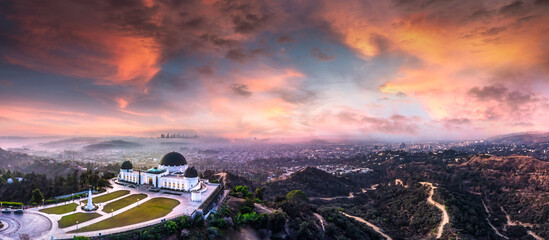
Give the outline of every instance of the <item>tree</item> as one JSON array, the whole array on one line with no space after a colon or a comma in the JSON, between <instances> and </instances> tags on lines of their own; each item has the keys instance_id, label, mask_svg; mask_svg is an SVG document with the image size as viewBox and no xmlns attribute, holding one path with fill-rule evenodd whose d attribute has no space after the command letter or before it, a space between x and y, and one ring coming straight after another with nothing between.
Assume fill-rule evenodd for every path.
<instances>
[{"instance_id":1,"label":"tree","mask_svg":"<svg viewBox=\"0 0 549 240\"><path fill-rule=\"evenodd\" d=\"M255 198L257 198L261 200L263 200L265 189L265 188L261 186L257 188L256 187L255 194Z\"/></svg>"},{"instance_id":2,"label":"tree","mask_svg":"<svg viewBox=\"0 0 549 240\"><path fill-rule=\"evenodd\" d=\"M319 231L311 221L305 221L300 223L299 229L296 234L297 239L311 239L311 240L324 238L319 234L323 231Z\"/></svg>"},{"instance_id":3,"label":"tree","mask_svg":"<svg viewBox=\"0 0 549 240\"><path fill-rule=\"evenodd\" d=\"M192 219L191 218L191 217L185 215L180 218L180 224L181 228L187 229L192 227L193 223Z\"/></svg>"},{"instance_id":4,"label":"tree","mask_svg":"<svg viewBox=\"0 0 549 240\"><path fill-rule=\"evenodd\" d=\"M286 223L286 216L284 213L277 210L276 209L269 217L269 224L273 232L278 232L284 229L284 227Z\"/></svg>"},{"instance_id":5,"label":"tree","mask_svg":"<svg viewBox=\"0 0 549 240\"><path fill-rule=\"evenodd\" d=\"M90 238L85 236L75 236L74 235L73 240L90 240Z\"/></svg>"},{"instance_id":6,"label":"tree","mask_svg":"<svg viewBox=\"0 0 549 240\"><path fill-rule=\"evenodd\" d=\"M286 199L289 203L294 204L298 204L303 203L308 201L308 199L306 195L303 191L299 190L293 190L286 195Z\"/></svg>"},{"instance_id":7,"label":"tree","mask_svg":"<svg viewBox=\"0 0 549 240\"><path fill-rule=\"evenodd\" d=\"M167 221L164 225L164 227L169 234L172 234L177 232L178 230L177 224L175 222L171 221Z\"/></svg>"},{"instance_id":8,"label":"tree","mask_svg":"<svg viewBox=\"0 0 549 240\"><path fill-rule=\"evenodd\" d=\"M207 230L208 235L210 239L214 239L220 236L221 236L221 231L216 227L209 227Z\"/></svg>"},{"instance_id":9,"label":"tree","mask_svg":"<svg viewBox=\"0 0 549 240\"><path fill-rule=\"evenodd\" d=\"M31 198L30 200L32 204L37 204L43 201L44 197L40 189L37 188L33 190L31 194Z\"/></svg>"},{"instance_id":10,"label":"tree","mask_svg":"<svg viewBox=\"0 0 549 240\"><path fill-rule=\"evenodd\" d=\"M19 234L19 239L22 240L30 240L31 239L29 235L27 234Z\"/></svg>"},{"instance_id":11,"label":"tree","mask_svg":"<svg viewBox=\"0 0 549 240\"><path fill-rule=\"evenodd\" d=\"M200 227L204 226L204 218L202 214L196 214L193 220L193 226L196 227Z\"/></svg>"}]
</instances>

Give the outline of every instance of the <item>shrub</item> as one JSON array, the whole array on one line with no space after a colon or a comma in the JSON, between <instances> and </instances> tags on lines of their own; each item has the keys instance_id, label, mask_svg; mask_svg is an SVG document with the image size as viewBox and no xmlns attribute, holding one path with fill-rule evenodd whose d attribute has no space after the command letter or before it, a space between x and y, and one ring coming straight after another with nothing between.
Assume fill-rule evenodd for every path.
<instances>
[{"instance_id":1,"label":"shrub","mask_svg":"<svg viewBox=\"0 0 549 240\"><path fill-rule=\"evenodd\" d=\"M186 216L182 216L179 220L179 223L181 227L182 228L187 229L192 227L193 226L193 222L191 218L191 217L184 215Z\"/></svg>"},{"instance_id":2,"label":"shrub","mask_svg":"<svg viewBox=\"0 0 549 240\"><path fill-rule=\"evenodd\" d=\"M167 233L168 232L169 234L173 234L177 232L178 231L178 227L176 223L172 221L167 221L166 223L165 221L164 227Z\"/></svg>"}]
</instances>

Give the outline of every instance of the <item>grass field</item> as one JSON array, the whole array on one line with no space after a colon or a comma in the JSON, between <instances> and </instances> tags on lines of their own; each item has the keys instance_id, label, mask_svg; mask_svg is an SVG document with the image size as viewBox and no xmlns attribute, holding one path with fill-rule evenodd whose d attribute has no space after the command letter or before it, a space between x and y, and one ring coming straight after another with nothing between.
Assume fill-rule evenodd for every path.
<instances>
[{"instance_id":1,"label":"grass field","mask_svg":"<svg viewBox=\"0 0 549 240\"><path fill-rule=\"evenodd\" d=\"M100 203L104 202L129 194L130 191L128 190L120 190L118 191L112 192L108 194L96 197L93 198L93 203ZM85 204L87 204L87 200L83 201L81 201Z\"/></svg>"},{"instance_id":2,"label":"grass field","mask_svg":"<svg viewBox=\"0 0 549 240\"><path fill-rule=\"evenodd\" d=\"M59 228L63 228L75 225L77 220L80 223L82 223L101 216L103 215L96 213L74 213L76 214L72 214L64 216L58 221L59 225Z\"/></svg>"},{"instance_id":3,"label":"grass field","mask_svg":"<svg viewBox=\"0 0 549 240\"><path fill-rule=\"evenodd\" d=\"M72 231L69 233L94 231L113 228L125 226L134 224L158 218L162 217L166 215L171 212L173 208L179 205L179 201L173 199L163 198L154 198L150 200L145 202L138 207L129 210L97 223L81 228L77 231Z\"/></svg>"},{"instance_id":4,"label":"grass field","mask_svg":"<svg viewBox=\"0 0 549 240\"><path fill-rule=\"evenodd\" d=\"M131 195L123 198L110 203L104 206L103 211L107 213L111 213L111 210L116 211L131 204L136 203L138 199L142 200L148 196L145 194L133 194Z\"/></svg>"},{"instance_id":5,"label":"grass field","mask_svg":"<svg viewBox=\"0 0 549 240\"><path fill-rule=\"evenodd\" d=\"M63 214L71 212L75 210L78 205L75 203L69 203L71 204L62 205L54 207L43 209L39 210L39 211L50 214Z\"/></svg>"}]
</instances>

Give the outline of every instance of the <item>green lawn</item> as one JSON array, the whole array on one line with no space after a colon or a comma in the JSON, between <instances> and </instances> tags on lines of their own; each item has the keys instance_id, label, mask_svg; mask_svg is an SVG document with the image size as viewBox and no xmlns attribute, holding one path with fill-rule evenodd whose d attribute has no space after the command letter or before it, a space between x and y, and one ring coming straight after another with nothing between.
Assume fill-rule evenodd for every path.
<instances>
[{"instance_id":1,"label":"green lawn","mask_svg":"<svg viewBox=\"0 0 549 240\"><path fill-rule=\"evenodd\" d=\"M128 190L118 190L120 191L111 192L111 193L96 197L93 198L93 203L100 203L104 202L129 194L130 191ZM81 201L85 204L87 204L87 199L83 201Z\"/></svg>"},{"instance_id":2,"label":"green lawn","mask_svg":"<svg viewBox=\"0 0 549 240\"><path fill-rule=\"evenodd\" d=\"M173 199L163 198L154 198L145 202L139 206L119 214L107 219L79 229L78 231L72 231L69 233L94 231L113 228L130 225L154 219L159 218L166 215L171 212L173 208L179 205L179 201Z\"/></svg>"},{"instance_id":3,"label":"green lawn","mask_svg":"<svg viewBox=\"0 0 549 240\"><path fill-rule=\"evenodd\" d=\"M43 209L39 210L39 211L50 214L63 214L71 212L75 210L78 205L75 203L69 203L71 204L62 205L54 207Z\"/></svg>"},{"instance_id":4,"label":"green lawn","mask_svg":"<svg viewBox=\"0 0 549 240\"><path fill-rule=\"evenodd\" d=\"M148 196L145 194L134 194L129 196L128 196L110 203L104 206L103 211L107 213L111 213L111 209L115 211L122 208L134 203L136 203L138 199L142 200Z\"/></svg>"},{"instance_id":5,"label":"green lawn","mask_svg":"<svg viewBox=\"0 0 549 240\"><path fill-rule=\"evenodd\" d=\"M59 228L63 228L75 225L77 220L79 224L101 216L103 215L96 213L83 213L79 212L81 213L77 213L64 216L58 221L59 225Z\"/></svg>"}]
</instances>

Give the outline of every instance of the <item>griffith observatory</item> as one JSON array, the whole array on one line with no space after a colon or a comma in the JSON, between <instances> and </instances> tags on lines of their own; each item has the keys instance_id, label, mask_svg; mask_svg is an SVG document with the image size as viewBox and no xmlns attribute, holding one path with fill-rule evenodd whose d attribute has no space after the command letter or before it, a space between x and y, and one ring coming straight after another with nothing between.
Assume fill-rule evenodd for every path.
<instances>
[{"instance_id":1,"label":"griffith observatory","mask_svg":"<svg viewBox=\"0 0 549 240\"><path fill-rule=\"evenodd\" d=\"M200 189L200 182L198 176L198 171L193 167L187 167L187 161L182 154L175 152L171 152L163 156L158 166L145 171L139 170L133 170L133 165L129 160L122 163L119 175L119 180L125 181L139 185L151 185L157 188L161 188L188 192Z\"/></svg>"}]
</instances>

